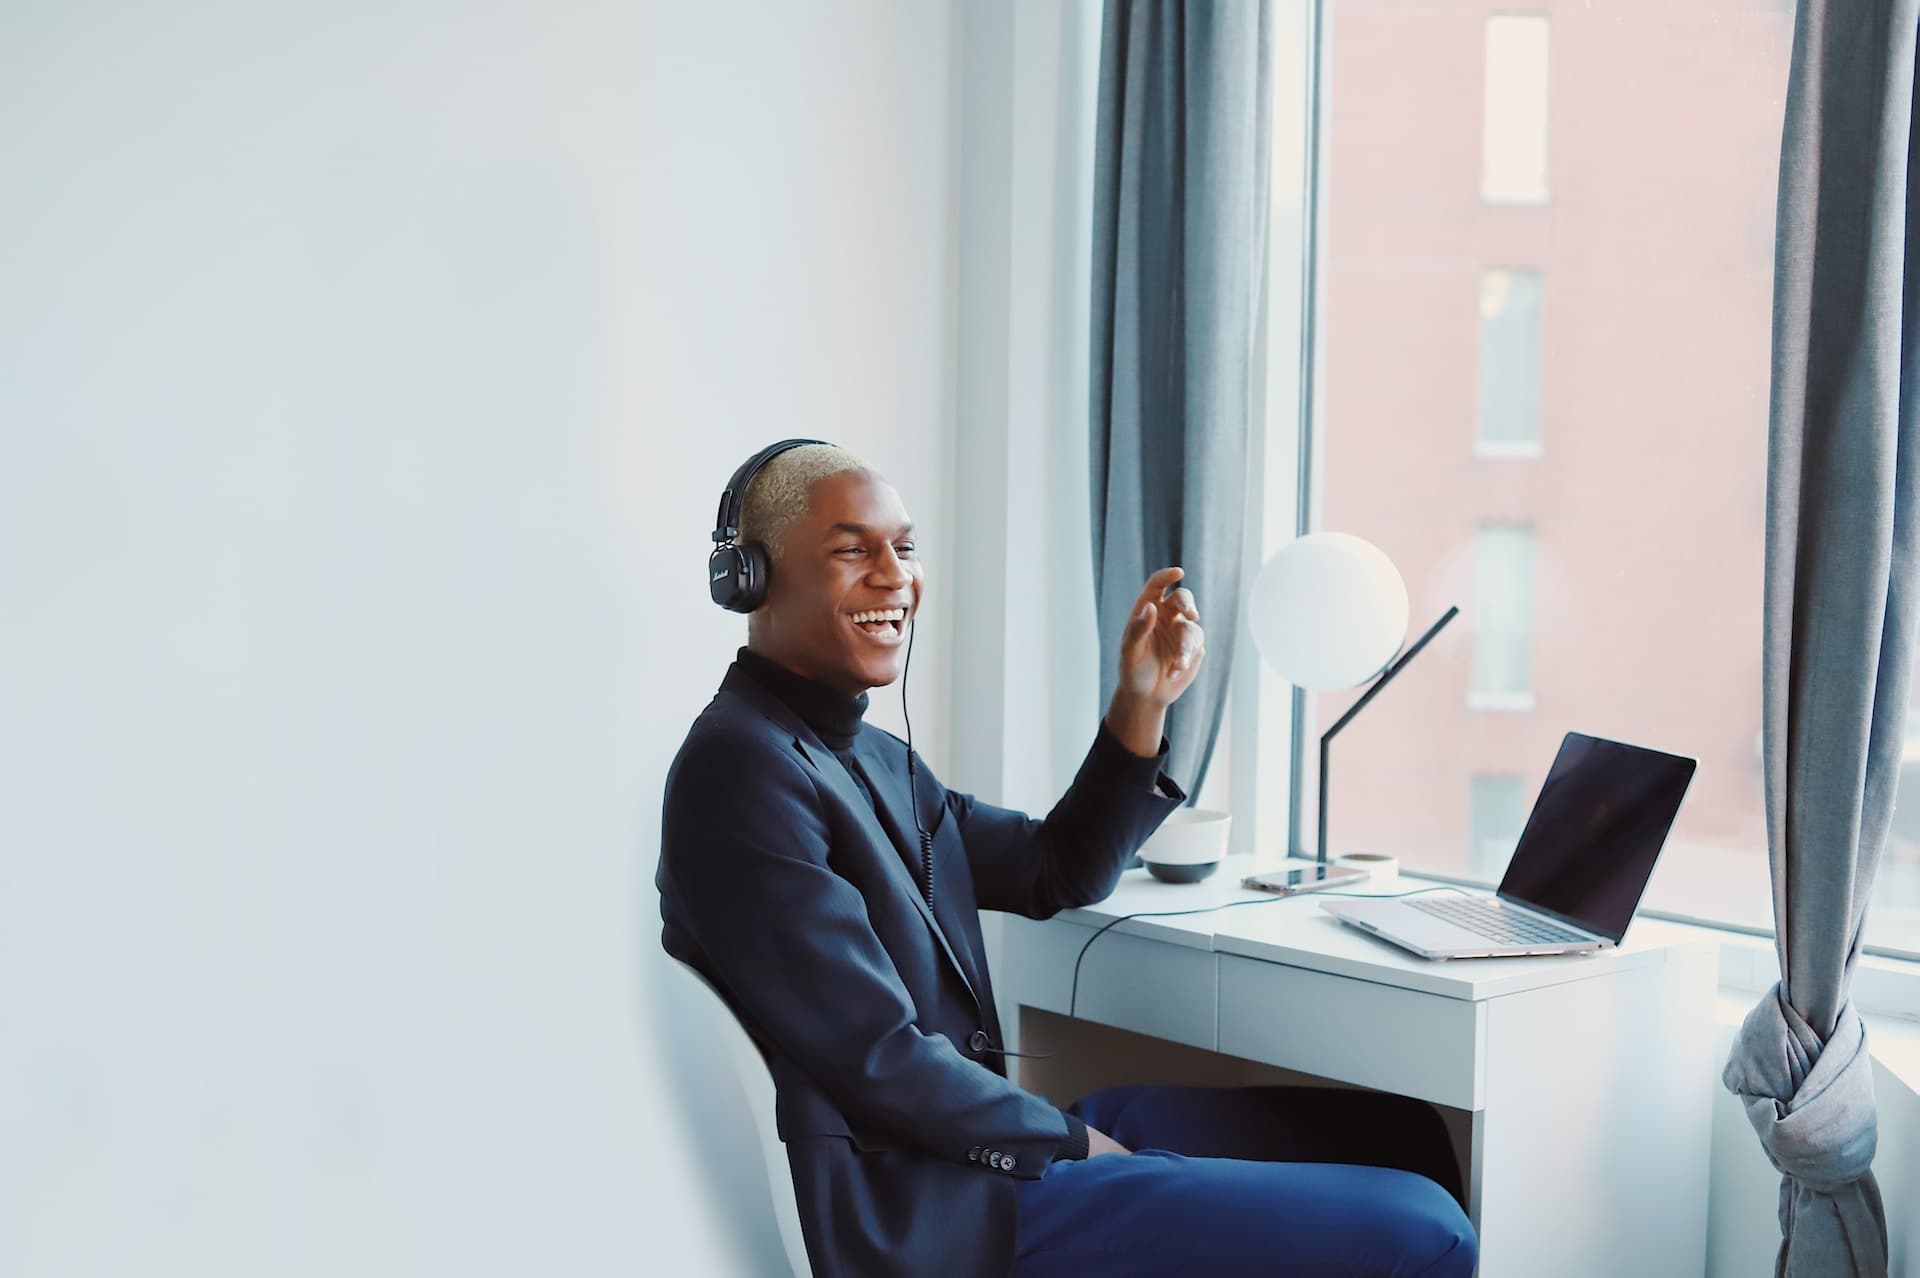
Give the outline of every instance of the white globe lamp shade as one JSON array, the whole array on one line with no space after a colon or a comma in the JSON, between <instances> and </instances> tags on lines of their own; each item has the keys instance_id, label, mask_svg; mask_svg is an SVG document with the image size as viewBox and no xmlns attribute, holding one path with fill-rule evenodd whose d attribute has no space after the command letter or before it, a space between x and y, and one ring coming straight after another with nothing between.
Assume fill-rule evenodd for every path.
<instances>
[{"instance_id":1,"label":"white globe lamp shade","mask_svg":"<svg viewBox=\"0 0 1920 1278\"><path fill-rule=\"evenodd\" d=\"M1405 581L1386 554L1366 540L1345 533L1323 532L1303 536L1281 548L1264 566L1254 582L1249 603L1249 620L1254 643L1268 663L1286 680L1308 690L1323 691L1354 687L1381 673L1399 652L1405 640L1410 611Z\"/></svg>"}]
</instances>

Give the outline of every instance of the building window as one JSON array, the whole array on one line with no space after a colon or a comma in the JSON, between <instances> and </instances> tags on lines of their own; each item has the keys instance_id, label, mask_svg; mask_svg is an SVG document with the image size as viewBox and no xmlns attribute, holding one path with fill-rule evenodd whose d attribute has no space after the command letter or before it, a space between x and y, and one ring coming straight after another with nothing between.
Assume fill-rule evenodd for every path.
<instances>
[{"instance_id":1,"label":"building window","mask_svg":"<svg viewBox=\"0 0 1920 1278\"><path fill-rule=\"evenodd\" d=\"M1484 882L1498 882L1503 876L1522 831L1530 809L1528 789L1524 778L1516 775L1477 774L1470 778L1467 868L1469 877Z\"/></svg>"},{"instance_id":2,"label":"building window","mask_svg":"<svg viewBox=\"0 0 1920 1278\"><path fill-rule=\"evenodd\" d=\"M1535 555L1534 529L1521 525L1487 524L1480 527L1475 538L1472 594L1474 642L1469 689L1469 704L1478 709L1531 709Z\"/></svg>"},{"instance_id":3,"label":"building window","mask_svg":"<svg viewBox=\"0 0 1920 1278\"><path fill-rule=\"evenodd\" d=\"M1548 199L1549 22L1545 16L1504 15L1487 18L1485 33L1485 73L1482 194L1487 202L1538 203Z\"/></svg>"},{"instance_id":4,"label":"building window","mask_svg":"<svg viewBox=\"0 0 1920 1278\"><path fill-rule=\"evenodd\" d=\"M1541 277L1536 271L1488 270L1481 276L1477 451L1484 456L1540 456L1541 344Z\"/></svg>"}]
</instances>

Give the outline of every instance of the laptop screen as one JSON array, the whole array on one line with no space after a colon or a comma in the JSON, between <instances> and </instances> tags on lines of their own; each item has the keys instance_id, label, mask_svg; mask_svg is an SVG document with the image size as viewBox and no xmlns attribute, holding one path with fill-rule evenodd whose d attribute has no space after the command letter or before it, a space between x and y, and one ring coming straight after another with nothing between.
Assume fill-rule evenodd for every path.
<instances>
[{"instance_id":1,"label":"laptop screen","mask_svg":"<svg viewBox=\"0 0 1920 1278\"><path fill-rule=\"evenodd\" d=\"M1619 943L1637 907L1696 768L1696 760L1571 732L1565 738L1530 815L1498 893L1549 913Z\"/></svg>"}]
</instances>

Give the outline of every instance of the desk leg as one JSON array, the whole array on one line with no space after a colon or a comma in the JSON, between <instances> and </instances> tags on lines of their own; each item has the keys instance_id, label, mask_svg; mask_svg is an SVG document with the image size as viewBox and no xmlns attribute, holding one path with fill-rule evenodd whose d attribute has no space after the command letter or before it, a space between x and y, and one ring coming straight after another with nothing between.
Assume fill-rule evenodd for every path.
<instances>
[{"instance_id":1,"label":"desk leg","mask_svg":"<svg viewBox=\"0 0 1920 1278\"><path fill-rule=\"evenodd\" d=\"M1717 964L1712 948L1674 948L1667 963L1488 1000L1485 1051L1485 1107L1474 1114L1470 1180L1471 1213L1481 1238L1481 1278L1616 1276L1695 1278L1705 1269Z\"/></svg>"}]
</instances>

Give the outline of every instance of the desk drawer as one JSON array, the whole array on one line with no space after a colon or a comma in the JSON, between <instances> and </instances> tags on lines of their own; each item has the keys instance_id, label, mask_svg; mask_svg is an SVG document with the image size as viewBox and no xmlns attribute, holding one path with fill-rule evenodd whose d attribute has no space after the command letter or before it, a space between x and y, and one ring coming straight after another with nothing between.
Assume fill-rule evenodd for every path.
<instances>
[{"instance_id":1,"label":"desk drawer","mask_svg":"<svg viewBox=\"0 0 1920 1278\"><path fill-rule=\"evenodd\" d=\"M1105 932L1087 951L1081 966L1075 1014L1078 1018L1209 1050L1215 1049L1216 956L1208 950L1128 935L1116 929ZM1006 961L1000 984L1004 1001L1066 1015L1075 960L1096 929L1059 919L1043 922L1009 916L1003 936Z\"/></svg>"},{"instance_id":2,"label":"desk drawer","mask_svg":"<svg viewBox=\"0 0 1920 1278\"><path fill-rule=\"evenodd\" d=\"M1218 1050L1231 1055L1468 1110L1483 1108L1482 1064L1484 1036L1483 1004L1233 955L1218 955Z\"/></svg>"}]
</instances>

